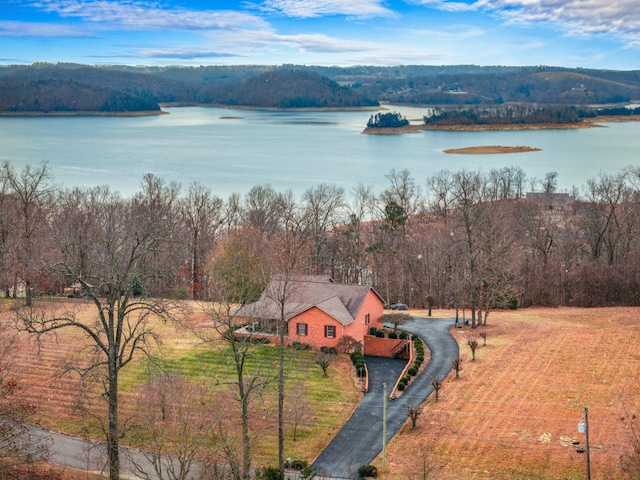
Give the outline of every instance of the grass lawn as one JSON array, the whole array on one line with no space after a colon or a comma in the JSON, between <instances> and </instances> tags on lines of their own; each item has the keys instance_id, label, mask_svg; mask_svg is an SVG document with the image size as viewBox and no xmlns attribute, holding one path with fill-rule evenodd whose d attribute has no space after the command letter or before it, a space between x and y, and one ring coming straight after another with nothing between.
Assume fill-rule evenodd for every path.
<instances>
[{"instance_id":1,"label":"grass lawn","mask_svg":"<svg viewBox=\"0 0 640 480\"><path fill-rule=\"evenodd\" d=\"M293 443L292 426L286 424L285 456L311 462L330 440L348 418L360 399L352 373L352 365L348 356L341 354L329 368L327 377L323 377L321 368L313 361L313 353L286 348L286 392L302 391L308 403L308 414L298 423L297 440ZM74 356L76 349L84 343L83 335L74 329L63 329L48 337L38 348L26 334L19 335L19 349L15 358L15 370L23 387L21 394L39 406L35 421L48 428L74 435L90 435L101 439L99 426L80 416L74 408L78 389L77 379L70 375L63 375L60 368L64 361L74 357L77 362L83 362L82 356ZM204 345L189 332L173 325L157 321L153 326L163 342L154 353L154 360L169 372L177 373L201 383L218 384L216 388L228 393L235 378L230 349L222 344L218 347ZM268 382L261 396L253 399L252 417L253 459L256 465L277 465L277 388L278 350L275 346L262 345L256 347L245 368L246 376L258 372ZM149 377L148 362L141 355L138 360L122 370L120 377L121 407L121 423L125 420L135 406L136 388ZM78 313L88 319L94 315L91 304L78 303ZM8 306L4 305L0 314L6 322L11 316ZM206 318L202 312L195 308L192 315ZM12 330L6 330L5 335L14 334Z\"/></svg>"}]
</instances>

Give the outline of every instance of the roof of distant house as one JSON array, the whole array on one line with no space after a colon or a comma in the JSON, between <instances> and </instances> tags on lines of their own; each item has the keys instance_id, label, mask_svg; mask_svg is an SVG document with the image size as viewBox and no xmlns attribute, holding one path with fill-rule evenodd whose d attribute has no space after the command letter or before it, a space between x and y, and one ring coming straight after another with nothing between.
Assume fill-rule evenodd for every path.
<instances>
[{"instance_id":1,"label":"roof of distant house","mask_svg":"<svg viewBox=\"0 0 640 480\"><path fill-rule=\"evenodd\" d=\"M322 276L300 276L288 281L282 276L276 276L271 281L257 302L243 306L236 312L237 316L256 319L280 319L282 303L285 307L284 317L286 321L314 307L318 308L345 326L354 322L369 292L372 291L383 301L374 289L369 286L334 283L330 277Z\"/></svg>"}]
</instances>

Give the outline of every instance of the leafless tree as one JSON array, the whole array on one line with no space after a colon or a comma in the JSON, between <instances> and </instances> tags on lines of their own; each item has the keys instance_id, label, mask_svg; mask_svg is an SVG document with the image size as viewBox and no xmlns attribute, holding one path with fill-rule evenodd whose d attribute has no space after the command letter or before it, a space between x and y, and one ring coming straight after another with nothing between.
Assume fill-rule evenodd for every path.
<instances>
[{"instance_id":1,"label":"leafless tree","mask_svg":"<svg viewBox=\"0 0 640 480\"><path fill-rule=\"evenodd\" d=\"M45 232L49 224L48 217L54 192L51 182L51 175L46 163L37 168L27 164L21 171L16 171L8 161L2 165L2 182L8 186L8 191L16 200L17 215L13 217L14 223L11 227L16 233L14 249L15 256L14 283L14 296L16 292L19 278L24 282L26 301L28 307L32 303L34 280L39 274L45 250Z\"/></svg>"},{"instance_id":2,"label":"leafless tree","mask_svg":"<svg viewBox=\"0 0 640 480\"><path fill-rule=\"evenodd\" d=\"M421 415L422 411L422 407L419 405L415 406L417 405L410 404L407 408L407 414L409 418L411 421L412 429L415 429L418 418Z\"/></svg>"},{"instance_id":3,"label":"leafless tree","mask_svg":"<svg viewBox=\"0 0 640 480\"><path fill-rule=\"evenodd\" d=\"M329 367L335 360L337 354L321 350L314 353L314 359L315 363L319 365L323 372L323 376L326 377L328 376L327 373Z\"/></svg>"},{"instance_id":4,"label":"leafless tree","mask_svg":"<svg viewBox=\"0 0 640 480\"><path fill-rule=\"evenodd\" d=\"M309 402L306 396L306 389L302 386L298 386L287 396L286 400L288 406L287 410L288 412L287 419L292 429L293 439L294 443L297 439L298 428L311 416L309 409Z\"/></svg>"},{"instance_id":5,"label":"leafless tree","mask_svg":"<svg viewBox=\"0 0 640 480\"><path fill-rule=\"evenodd\" d=\"M329 238L329 232L333 230L338 224L344 222L341 213L344 203L344 190L340 187L334 185L320 184L318 186L310 188L303 193L302 200L302 208L308 224L310 239L312 243L312 269L318 273L322 273L326 267L331 263L324 258L326 255L326 249Z\"/></svg>"},{"instance_id":6,"label":"leafless tree","mask_svg":"<svg viewBox=\"0 0 640 480\"><path fill-rule=\"evenodd\" d=\"M216 236L224 223L224 204L221 199L213 195L210 189L195 181L189 187L186 197L180 199L179 208L183 224L188 233L188 244L190 255L190 283L193 300L202 298L203 286L202 271L206 256L213 248Z\"/></svg>"},{"instance_id":7,"label":"leafless tree","mask_svg":"<svg viewBox=\"0 0 640 480\"><path fill-rule=\"evenodd\" d=\"M230 440L225 440L222 447L230 464L234 465L233 476L235 480L250 479L250 472L252 453L250 431L251 402L260 395L268 381L259 362L250 371L247 360L253 356L256 346L253 331L248 331L244 334L238 334L237 330L244 325L252 325L255 319L250 316L237 317L238 307L256 301L265 286L265 260L262 254L262 236L251 236L238 232L232 234L219 245L217 254L209 269L211 279L209 296L214 301L202 305L209 318L204 324L194 317L189 317L183 324L202 341L215 349L224 344L228 347L235 374L234 380L230 382L239 410L241 435L239 445ZM235 458L239 450L241 459Z\"/></svg>"},{"instance_id":8,"label":"leafless tree","mask_svg":"<svg viewBox=\"0 0 640 480\"><path fill-rule=\"evenodd\" d=\"M472 361L475 361L475 354L478 344L477 338L474 336L470 338L469 339L467 343L472 353Z\"/></svg>"},{"instance_id":9,"label":"leafless tree","mask_svg":"<svg viewBox=\"0 0 640 480\"><path fill-rule=\"evenodd\" d=\"M463 357L459 355L451 361L452 367L455 371L456 375L455 378L459 380L459 373L462 369L462 367Z\"/></svg>"},{"instance_id":10,"label":"leafless tree","mask_svg":"<svg viewBox=\"0 0 640 480\"><path fill-rule=\"evenodd\" d=\"M183 480L194 477L194 473L206 471L206 459L211 457L210 453L217 445L217 433L216 424L211 417L210 411L211 405L221 405L219 400L208 387L192 383L174 374L159 373L140 387L136 402L135 420L144 441L140 453L154 469L150 473L142 462L133 460L138 475L149 480L153 478L161 478L169 480Z\"/></svg>"},{"instance_id":11,"label":"leafless tree","mask_svg":"<svg viewBox=\"0 0 640 480\"><path fill-rule=\"evenodd\" d=\"M443 382L441 378L437 376L430 381L432 382L430 382L434 389L435 395L435 401L437 402L439 399L439 392L443 384Z\"/></svg>"},{"instance_id":12,"label":"leafless tree","mask_svg":"<svg viewBox=\"0 0 640 480\"><path fill-rule=\"evenodd\" d=\"M109 475L111 480L117 480L120 474L119 443L122 433L119 421L119 372L140 354L146 355L158 339L151 326L151 318L171 319L175 315L173 305L163 299L134 295L134 286L162 274L153 268L160 266L147 261L156 250L161 249L167 239L161 223L150 212L148 203L151 199L143 196L126 201L104 187L87 190L76 190L61 193L57 211L53 220L53 235L51 239L57 250L57 260L49 266L59 274L61 281L80 283L84 294L95 307L96 317L85 317L69 305L40 303L16 309L16 321L19 328L36 335L39 340L45 335L67 327L83 332L94 352L74 368L81 378L100 378L108 408L108 420L103 427L106 435L109 460Z\"/></svg>"}]
</instances>

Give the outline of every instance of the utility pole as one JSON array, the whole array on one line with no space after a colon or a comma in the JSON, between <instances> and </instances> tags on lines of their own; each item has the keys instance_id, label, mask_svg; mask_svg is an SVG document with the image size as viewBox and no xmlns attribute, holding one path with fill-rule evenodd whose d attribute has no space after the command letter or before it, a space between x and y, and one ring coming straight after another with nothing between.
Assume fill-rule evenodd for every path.
<instances>
[{"instance_id":1,"label":"utility pole","mask_svg":"<svg viewBox=\"0 0 640 480\"><path fill-rule=\"evenodd\" d=\"M386 441L387 419L387 384L383 382L383 423L382 454L382 469L386 468Z\"/></svg>"},{"instance_id":2,"label":"utility pole","mask_svg":"<svg viewBox=\"0 0 640 480\"><path fill-rule=\"evenodd\" d=\"M588 408L586 405L584 408L585 436L586 447L585 451L586 455L586 480L591 480L590 469L590 454L589 431L588 412Z\"/></svg>"},{"instance_id":3,"label":"utility pole","mask_svg":"<svg viewBox=\"0 0 640 480\"><path fill-rule=\"evenodd\" d=\"M586 405L584 408L583 420L578 424L578 429L579 433L585 433L585 450L577 450L578 453L585 453L586 457L586 480L591 480L590 469L590 450L589 433L588 412L588 408ZM574 443L579 444L579 441Z\"/></svg>"}]
</instances>

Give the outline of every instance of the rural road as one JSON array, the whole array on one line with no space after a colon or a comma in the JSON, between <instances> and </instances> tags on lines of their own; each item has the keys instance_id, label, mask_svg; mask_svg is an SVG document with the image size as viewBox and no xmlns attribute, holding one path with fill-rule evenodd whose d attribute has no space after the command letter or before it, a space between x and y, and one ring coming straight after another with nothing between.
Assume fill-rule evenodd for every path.
<instances>
[{"instance_id":1,"label":"rural road","mask_svg":"<svg viewBox=\"0 0 640 480\"><path fill-rule=\"evenodd\" d=\"M382 450L383 418L383 383L387 383L390 392L406 361L367 357L367 366L369 370L369 391L365 396L343 428L320 454L312 465L320 477L336 479L352 479L357 477L358 468L363 465L370 464ZM449 329L455 322L451 319L416 318L402 326L402 330L418 335L425 341L431 352L430 362L398 399L387 402L387 442L398 432L407 419L407 406L412 405L420 405L434 390L430 383L434 377L444 378L452 368L451 362L459 353L457 341L449 334Z\"/></svg>"}]
</instances>

